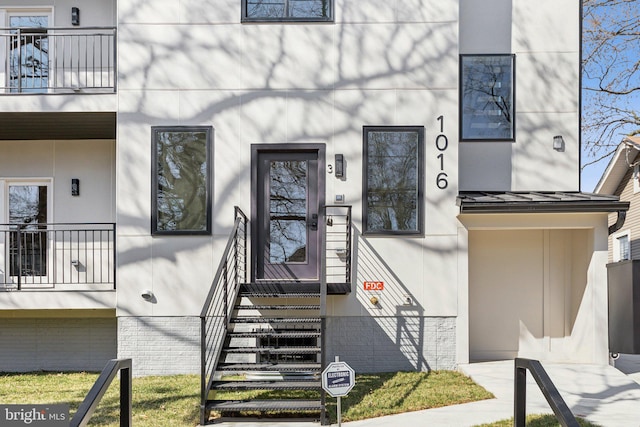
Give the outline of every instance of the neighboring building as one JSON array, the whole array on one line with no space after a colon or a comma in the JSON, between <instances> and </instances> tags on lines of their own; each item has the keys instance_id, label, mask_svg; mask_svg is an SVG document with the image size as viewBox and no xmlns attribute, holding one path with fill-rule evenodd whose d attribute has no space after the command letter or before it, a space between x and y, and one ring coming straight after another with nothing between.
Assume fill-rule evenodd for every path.
<instances>
[{"instance_id":1,"label":"neighboring building","mask_svg":"<svg viewBox=\"0 0 640 427\"><path fill-rule=\"evenodd\" d=\"M640 248L637 237L640 232L640 213L638 202L638 193L640 193L640 177L639 173L640 155L640 137L626 136L618 146L594 191L599 194L612 195L629 204L628 213L619 216L609 215L609 257L607 267L608 313L609 329L609 348L614 358L621 353L640 355Z\"/></svg>"},{"instance_id":2,"label":"neighboring building","mask_svg":"<svg viewBox=\"0 0 640 427\"><path fill-rule=\"evenodd\" d=\"M637 238L640 233L640 210L638 206L640 191L640 177L639 173L640 157L640 137L626 136L618 146L612 158L593 192L600 194L617 196L622 201L628 202L630 206L624 222L619 226L614 226L619 219L614 215L610 215L609 222L612 233L609 239L609 263L640 259L640 242Z\"/></svg>"},{"instance_id":3,"label":"neighboring building","mask_svg":"<svg viewBox=\"0 0 640 427\"><path fill-rule=\"evenodd\" d=\"M40 369L98 369L110 357L132 357L136 375L200 372L201 311L234 223L234 205L250 216L248 277L254 284L245 303L260 301L260 285L288 283L278 291L296 293L318 288L326 262L330 295L320 302L326 328L322 340L327 361L338 355L358 372L455 368L458 363L525 356L545 360L608 363L606 308L607 217L628 207L615 197L579 193L581 1L575 0L460 0L384 1L308 0L262 3L249 0L182 1L86 0L81 3L59 0L47 6L40 0L0 1L0 19L4 19L4 94L0 98L0 223L6 223L0 236L0 318L0 352L0 371ZM332 208L326 217L324 205L352 206L352 241L334 242L326 236L345 219L346 208ZM297 347L316 347L317 339L298 338ZM288 356L290 360L316 361L316 356Z\"/></svg>"}]
</instances>

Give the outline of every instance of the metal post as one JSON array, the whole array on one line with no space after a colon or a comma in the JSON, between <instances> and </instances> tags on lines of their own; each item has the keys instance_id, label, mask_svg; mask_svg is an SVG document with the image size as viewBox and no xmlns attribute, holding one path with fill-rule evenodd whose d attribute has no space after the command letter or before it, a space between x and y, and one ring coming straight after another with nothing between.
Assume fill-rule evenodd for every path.
<instances>
[{"instance_id":1,"label":"metal post","mask_svg":"<svg viewBox=\"0 0 640 427\"><path fill-rule=\"evenodd\" d=\"M18 93L22 93L22 39L21 30L19 27L17 30L17 41L18 57L18 61L17 65L18 69Z\"/></svg>"},{"instance_id":2,"label":"metal post","mask_svg":"<svg viewBox=\"0 0 640 427\"><path fill-rule=\"evenodd\" d=\"M228 314L229 316L228 309L228 263L226 260L223 268L224 272L223 274L224 276L224 285L223 289L224 293L223 292L224 298L224 324L226 329L228 325Z\"/></svg>"},{"instance_id":3,"label":"metal post","mask_svg":"<svg viewBox=\"0 0 640 427\"><path fill-rule=\"evenodd\" d=\"M17 226L17 249L18 271L18 290L21 290L22 272L22 266L23 262L22 257L22 243L21 226Z\"/></svg>"},{"instance_id":4,"label":"metal post","mask_svg":"<svg viewBox=\"0 0 640 427\"><path fill-rule=\"evenodd\" d=\"M516 364L514 374L514 427L525 427L526 415L526 369L519 367Z\"/></svg>"},{"instance_id":5,"label":"metal post","mask_svg":"<svg viewBox=\"0 0 640 427\"><path fill-rule=\"evenodd\" d=\"M322 206L320 211L322 214L321 218L318 218L321 234L320 263L320 306L321 332L320 336L321 342L321 371L324 371L327 365L326 360L326 312L327 290L326 265L326 206ZM321 424L324 425L327 423L326 410L326 392L321 389Z\"/></svg>"},{"instance_id":6,"label":"metal post","mask_svg":"<svg viewBox=\"0 0 640 427\"><path fill-rule=\"evenodd\" d=\"M335 399L337 399L337 419L338 427L341 427L341 397L339 396ZM339 356L335 356L335 362L339 362Z\"/></svg>"},{"instance_id":7,"label":"metal post","mask_svg":"<svg viewBox=\"0 0 640 427\"><path fill-rule=\"evenodd\" d=\"M132 423L132 367L126 367L121 370L120 379L120 427L131 427Z\"/></svg>"}]
</instances>

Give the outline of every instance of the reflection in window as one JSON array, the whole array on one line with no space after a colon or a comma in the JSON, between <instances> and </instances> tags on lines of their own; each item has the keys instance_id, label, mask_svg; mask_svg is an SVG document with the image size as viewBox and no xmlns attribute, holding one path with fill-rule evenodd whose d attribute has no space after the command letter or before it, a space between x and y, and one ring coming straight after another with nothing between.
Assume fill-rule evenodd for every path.
<instances>
[{"instance_id":1,"label":"reflection in window","mask_svg":"<svg viewBox=\"0 0 640 427\"><path fill-rule=\"evenodd\" d=\"M9 223L16 226L11 227L10 240L10 274L16 277L19 273L23 276L45 276L47 268L47 237L46 233L47 213L47 186L39 185L9 185Z\"/></svg>"},{"instance_id":2,"label":"reflection in window","mask_svg":"<svg viewBox=\"0 0 640 427\"><path fill-rule=\"evenodd\" d=\"M210 155L211 127L177 127L173 128L153 127L152 133L154 152L154 180L153 191L154 213L152 217L152 232L160 234L209 234L211 229L210 225L211 207L211 172Z\"/></svg>"},{"instance_id":3,"label":"reflection in window","mask_svg":"<svg viewBox=\"0 0 640 427\"><path fill-rule=\"evenodd\" d=\"M289 262L306 262L307 232L306 222L307 214L307 187L308 165L306 161L272 161L270 166L269 187L269 234L269 262L273 264Z\"/></svg>"},{"instance_id":4,"label":"reflection in window","mask_svg":"<svg viewBox=\"0 0 640 427\"><path fill-rule=\"evenodd\" d=\"M11 92L46 92L48 87L49 69L49 43L47 35L48 16L9 16L9 24L11 28L9 63L9 85Z\"/></svg>"},{"instance_id":5,"label":"reflection in window","mask_svg":"<svg viewBox=\"0 0 640 427\"><path fill-rule=\"evenodd\" d=\"M327 21L332 19L332 0L243 0L243 20L270 20L281 21L288 20Z\"/></svg>"},{"instance_id":6,"label":"reflection in window","mask_svg":"<svg viewBox=\"0 0 640 427\"><path fill-rule=\"evenodd\" d=\"M514 70L514 55L461 55L461 140L514 140L514 98L513 94Z\"/></svg>"},{"instance_id":7,"label":"reflection in window","mask_svg":"<svg viewBox=\"0 0 640 427\"><path fill-rule=\"evenodd\" d=\"M630 254L630 247L629 234L624 234L616 238L617 241L619 257L616 261L623 261L631 259Z\"/></svg>"},{"instance_id":8,"label":"reflection in window","mask_svg":"<svg viewBox=\"0 0 640 427\"><path fill-rule=\"evenodd\" d=\"M365 200L363 216L365 233L381 233L418 234L422 232L422 195L423 165L422 167L424 132L424 127L370 127L364 126L364 184Z\"/></svg>"}]
</instances>

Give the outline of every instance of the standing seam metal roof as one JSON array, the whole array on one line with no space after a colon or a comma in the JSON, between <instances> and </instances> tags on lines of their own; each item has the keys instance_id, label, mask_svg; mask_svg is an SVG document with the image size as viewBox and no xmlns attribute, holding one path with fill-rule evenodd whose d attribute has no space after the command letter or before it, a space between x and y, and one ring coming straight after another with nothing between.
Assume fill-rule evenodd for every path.
<instances>
[{"instance_id":1,"label":"standing seam metal roof","mask_svg":"<svg viewBox=\"0 0 640 427\"><path fill-rule=\"evenodd\" d=\"M626 211L629 207L629 202L621 202L617 196L613 196L581 192L491 192L477 191L475 192L460 192L457 198L457 204L460 208L460 213L567 213L590 212L609 212Z\"/></svg>"}]
</instances>

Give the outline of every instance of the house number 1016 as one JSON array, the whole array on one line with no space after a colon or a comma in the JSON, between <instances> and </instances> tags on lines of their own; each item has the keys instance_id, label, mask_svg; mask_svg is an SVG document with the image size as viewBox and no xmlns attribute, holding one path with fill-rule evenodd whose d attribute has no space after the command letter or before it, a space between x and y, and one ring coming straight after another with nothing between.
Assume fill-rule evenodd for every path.
<instances>
[{"instance_id":1,"label":"house number 1016","mask_svg":"<svg viewBox=\"0 0 640 427\"><path fill-rule=\"evenodd\" d=\"M448 176L445 171L445 167L444 154L448 147L448 139L444 133L444 117L440 115L437 119L440 123L440 132L436 138L435 143L436 147L440 153L437 157L438 161L439 159L440 171L436 178L436 184L439 189L446 189L448 186Z\"/></svg>"}]
</instances>

